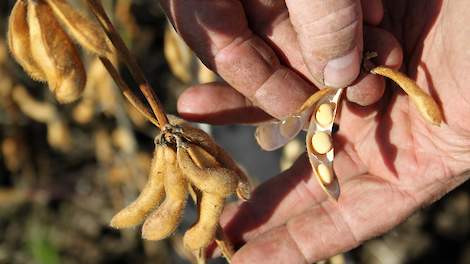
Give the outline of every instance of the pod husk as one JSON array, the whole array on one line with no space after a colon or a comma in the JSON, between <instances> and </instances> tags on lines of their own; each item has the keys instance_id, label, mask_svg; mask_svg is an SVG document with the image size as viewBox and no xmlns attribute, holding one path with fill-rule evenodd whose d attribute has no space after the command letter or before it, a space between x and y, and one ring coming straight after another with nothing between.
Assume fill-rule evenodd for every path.
<instances>
[{"instance_id":1,"label":"pod husk","mask_svg":"<svg viewBox=\"0 0 470 264\"><path fill-rule=\"evenodd\" d=\"M198 204L199 212L199 217L197 221L185 234L183 238L183 243L187 249L193 252L202 249L206 248L211 242L214 238L217 228L220 216L223 210L224 206L225 199L215 194L206 193L202 193L201 199Z\"/></svg>"},{"instance_id":2,"label":"pod husk","mask_svg":"<svg viewBox=\"0 0 470 264\"><path fill-rule=\"evenodd\" d=\"M31 48L30 31L27 19L27 3L23 0L17 0L10 14L8 28L8 45L11 53L15 59L23 68L28 75L33 79L39 81L46 81L47 79L45 74L38 64L33 58Z\"/></svg>"},{"instance_id":3,"label":"pod husk","mask_svg":"<svg viewBox=\"0 0 470 264\"><path fill-rule=\"evenodd\" d=\"M99 56L108 57L112 52L105 33L96 22L78 12L65 0L46 0L56 16L65 27L72 37L83 47L87 50Z\"/></svg>"},{"instance_id":4,"label":"pod husk","mask_svg":"<svg viewBox=\"0 0 470 264\"><path fill-rule=\"evenodd\" d=\"M85 70L77 49L74 45L69 37L64 31L56 19L50 7L42 0L28 1L28 3L28 23L31 35L31 44L32 56L44 72L50 89L60 103L69 103L79 98L83 91L86 83L86 75Z\"/></svg>"},{"instance_id":5,"label":"pod husk","mask_svg":"<svg viewBox=\"0 0 470 264\"><path fill-rule=\"evenodd\" d=\"M147 183L137 199L113 217L110 226L118 229L131 227L142 223L152 209L158 206L161 202L165 194L163 183L165 170L164 147L157 145L152 162Z\"/></svg>"},{"instance_id":6,"label":"pod husk","mask_svg":"<svg viewBox=\"0 0 470 264\"><path fill-rule=\"evenodd\" d=\"M164 145L165 172L164 177L165 199L161 205L145 220L142 230L142 238L149 240L161 240L171 235L180 223L188 194L188 188L186 180L177 163L176 155L175 151L172 147Z\"/></svg>"}]
</instances>

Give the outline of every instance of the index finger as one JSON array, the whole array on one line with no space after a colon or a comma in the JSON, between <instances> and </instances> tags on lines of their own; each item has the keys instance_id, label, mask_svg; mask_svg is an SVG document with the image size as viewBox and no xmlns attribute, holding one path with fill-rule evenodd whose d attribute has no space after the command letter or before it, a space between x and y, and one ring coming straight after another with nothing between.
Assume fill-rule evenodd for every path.
<instances>
[{"instance_id":1,"label":"index finger","mask_svg":"<svg viewBox=\"0 0 470 264\"><path fill-rule=\"evenodd\" d=\"M294 112L314 91L314 87L291 70L281 64L272 49L262 40L249 29L243 8L239 1L223 0L216 1L174 0L161 0L162 6L177 31L208 67L214 70L228 83L258 106L274 117L281 118Z\"/></svg>"}]
</instances>

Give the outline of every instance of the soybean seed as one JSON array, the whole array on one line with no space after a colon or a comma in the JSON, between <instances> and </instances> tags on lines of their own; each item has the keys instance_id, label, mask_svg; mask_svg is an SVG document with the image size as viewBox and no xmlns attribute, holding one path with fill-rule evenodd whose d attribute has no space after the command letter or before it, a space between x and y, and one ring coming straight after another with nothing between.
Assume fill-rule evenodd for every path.
<instances>
[{"instance_id":1,"label":"soybean seed","mask_svg":"<svg viewBox=\"0 0 470 264\"><path fill-rule=\"evenodd\" d=\"M332 148L332 140L329 134L320 131L315 133L312 137L311 141L313 149L319 154L325 154L329 152Z\"/></svg>"},{"instance_id":2,"label":"soybean seed","mask_svg":"<svg viewBox=\"0 0 470 264\"><path fill-rule=\"evenodd\" d=\"M319 124L323 126L327 126L331 124L333 121L333 108L331 104L325 103L323 104L321 104L318 108L315 115L316 120Z\"/></svg>"},{"instance_id":3,"label":"soybean seed","mask_svg":"<svg viewBox=\"0 0 470 264\"><path fill-rule=\"evenodd\" d=\"M329 167L323 164L319 164L317 167L317 172L322 182L327 185L331 184L333 181L333 175Z\"/></svg>"}]
</instances>

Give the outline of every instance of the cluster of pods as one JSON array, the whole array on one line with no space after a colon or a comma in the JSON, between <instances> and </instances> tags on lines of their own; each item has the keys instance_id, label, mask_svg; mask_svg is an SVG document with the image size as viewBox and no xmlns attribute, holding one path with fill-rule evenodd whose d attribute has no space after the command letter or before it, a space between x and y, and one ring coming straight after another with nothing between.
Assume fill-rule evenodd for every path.
<instances>
[{"instance_id":1,"label":"cluster of pods","mask_svg":"<svg viewBox=\"0 0 470 264\"><path fill-rule=\"evenodd\" d=\"M217 230L219 218L222 212L227 197L236 193L240 199L248 200L250 192L250 187L247 177L226 152L214 142L212 138L202 130L192 127L180 120L172 118L172 124L167 126L155 139L156 147L147 183L140 195L136 200L113 217L111 226L117 228L127 228L139 224L145 220L142 230L142 238L152 240L161 240L171 235L179 225L185 206L189 194L198 205L199 216L197 221L184 235L183 241L186 248L197 255L202 253L214 238Z\"/></svg>"},{"instance_id":2,"label":"cluster of pods","mask_svg":"<svg viewBox=\"0 0 470 264\"><path fill-rule=\"evenodd\" d=\"M58 101L62 103L69 103L79 98L83 91L86 83L86 73L77 48L72 41L71 37L88 50L100 56L107 57L112 52L104 33L96 23L80 14L67 2L63 0L17 0L10 16L8 31L8 42L10 50L15 59L34 80L46 82Z\"/></svg>"},{"instance_id":3,"label":"cluster of pods","mask_svg":"<svg viewBox=\"0 0 470 264\"><path fill-rule=\"evenodd\" d=\"M110 225L116 228L127 228L144 222L142 233L143 239L154 240L161 240L171 235L179 225L186 203L187 197L191 196L197 205L199 213L198 221L184 235L184 246L194 254L201 263L205 262L204 251L213 239L219 240L221 249L229 257L231 249L229 243L217 231L221 229L218 223L227 197L235 193L243 200L249 199L250 185L246 175L223 149L206 133L185 123L180 119L172 118L170 122L138 66L112 25L105 13L100 1L90 0L86 1L99 23L78 12L65 0L17 0L10 16L8 38L9 47L14 58L34 80L46 82L59 102L68 103L77 100L81 95L86 83L86 75L82 61L72 39L79 43L85 49L98 57L129 101L150 121L161 129L155 140L156 146L147 184L137 199L113 218ZM111 61L117 54L124 60L150 105L153 113L137 98L124 81Z\"/></svg>"}]
</instances>

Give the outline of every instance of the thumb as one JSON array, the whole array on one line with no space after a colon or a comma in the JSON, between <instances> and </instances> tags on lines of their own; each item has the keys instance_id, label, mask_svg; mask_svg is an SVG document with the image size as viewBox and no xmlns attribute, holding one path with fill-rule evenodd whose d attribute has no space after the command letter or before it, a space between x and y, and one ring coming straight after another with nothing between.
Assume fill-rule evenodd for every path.
<instances>
[{"instance_id":1,"label":"thumb","mask_svg":"<svg viewBox=\"0 0 470 264\"><path fill-rule=\"evenodd\" d=\"M356 79L359 73L362 59L362 50L363 46L362 33L362 13L360 0L286 0L287 5L291 21L296 32L304 60L310 72L316 81L316 85L340 88L346 87Z\"/></svg>"}]
</instances>

